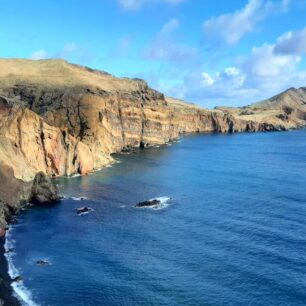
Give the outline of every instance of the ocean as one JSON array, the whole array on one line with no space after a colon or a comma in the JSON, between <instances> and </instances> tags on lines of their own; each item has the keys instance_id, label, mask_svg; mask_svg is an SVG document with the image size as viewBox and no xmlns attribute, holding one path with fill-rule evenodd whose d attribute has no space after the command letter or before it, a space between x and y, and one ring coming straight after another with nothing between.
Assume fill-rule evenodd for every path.
<instances>
[{"instance_id":1,"label":"ocean","mask_svg":"<svg viewBox=\"0 0 306 306\"><path fill-rule=\"evenodd\" d=\"M60 204L48 207L27 209L18 218L19 222L10 229L5 247L13 249L7 254L11 276L23 276L23 282L13 286L25 305L79 306L118 305L306 305L306 130L286 132L224 135L218 134L200 134L183 137L180 142L142 150L126 155L115 155L117 163L89 176L56 179L65 198ZM162 204L152 208L134 208L137 203L158 197ZM85 206L93 209L87 214L77 215L76 209ZM47 265L36 265L39 260L47 261Z\"/></svg>"}]
</instances>

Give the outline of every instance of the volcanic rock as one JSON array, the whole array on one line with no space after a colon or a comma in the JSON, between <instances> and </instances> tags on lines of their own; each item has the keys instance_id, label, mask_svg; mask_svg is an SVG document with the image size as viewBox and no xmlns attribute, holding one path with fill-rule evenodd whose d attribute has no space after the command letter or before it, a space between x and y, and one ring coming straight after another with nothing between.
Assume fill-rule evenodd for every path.
<instances>
[{"instance_id":1,"label":"volcanic rock","mask_svg":"<svg viewBox=\"0 0 306 306\"><path fill-rule=\"evenodd\" d=\"M35 177L32 187L30 199L29 201L32 203L37 204L51 204L60 201L60 198L58 189L55 184L51 181L51 179L46 176L43 172L39 172Z\"/></svg>"},{"instance_id":2,"label":"volcanic rock","mask_svg":"<svg viewBox=\"0 0 306 306\"><path fill-rule=\"evenodd\" d=\"M149 200L142 202L141 202L137 204L136 205L137 208L151 207L154 206L161 204L161 201L156 199L152 199L154 200Z\"/></svg>"}]
</instances>

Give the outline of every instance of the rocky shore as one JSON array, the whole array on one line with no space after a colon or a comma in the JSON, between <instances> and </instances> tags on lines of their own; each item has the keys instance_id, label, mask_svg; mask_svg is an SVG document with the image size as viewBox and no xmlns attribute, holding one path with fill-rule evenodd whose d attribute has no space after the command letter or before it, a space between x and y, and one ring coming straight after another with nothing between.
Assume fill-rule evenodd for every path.
<instances>
[{"instance_id":1,"label":"rocky shore","mask_svg":"<svg viewBox=\"0 0 306 306\"><path fill-rule=\"evenodd\" d=\"M3 169L0 168L0 188L1 196L0 209L1 213L0 224L1 225L0 230L0 306L4 305L11 306L20 305L19 301L13 295L11 284L13 280L10 277L8 273L8 265L5 256L5 235L10 223L14 221L13 216L29 203L32 205L48 205L60 201L60 198L58 190L55 184L42 172L37 173L32 183L24 183L14 178L9 170L5 168Z\"/></svg>"},{"instance_id":2,"label":"rocky shore","mask_svg":"<svg viewBox=\"0 0 306 306\"><path fill-rule=\"evenodd\" d=\"M209 110L168 97L149 87L145 81L138 79L117 78L104 72L71 64L62 60L45 60L37 61L13 59L0 59L0 232L3 236L11 217L29 202L40 204L59 200L58 191L49 178L59 176L84 175L108 165L113 161L112 154L121 152L128 153L137 147L145 147L163 144L178 138L183 133L207 133L212 132L225 133L287 130L306 126L306 88L292 88L266 101L240 108L219 107L213 110Z\"/></svg>"},{"instance_id":3,"label":"rocky shore","mask_svg":"<svg viewBox=\"0 0 306 306\"><path fill-rule=\"evenodd\" d=\"M0 237L0 305L9 306L15 306L20 305L19 301L13 296L13 294L11 286L11 280L8 274L8 267L6 259L4 255L5 251L4 246L5 241L5 237Z\"/></svg>"}]
</instances>

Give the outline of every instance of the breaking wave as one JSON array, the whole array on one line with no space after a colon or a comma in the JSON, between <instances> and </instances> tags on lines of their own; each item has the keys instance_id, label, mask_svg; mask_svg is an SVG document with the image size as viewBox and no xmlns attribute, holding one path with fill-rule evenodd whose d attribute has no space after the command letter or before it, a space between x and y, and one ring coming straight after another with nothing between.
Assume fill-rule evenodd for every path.
<instances>
[{"instance_id":1,"label":"breaking wave","mask_svg":"<svg viewBox=\"0 0 306 306\"><path fill-rule=\"evenodd\" d=\"M151 201L156 200L160 202L161 203L152 206L144 207L144 208L156 210L161 210L166 208L171 204L169 203L171 199L170 197L155 197L157 198L153 198L148 201Z\"/></svg>"},{"instance_id":2,"label":"breaking wave","mask_svg":"<svg viewBox=\"0 0 306 306\"><path fill-rule=\"evenodd\" d=\"M14 250L15 242L12 238L12 227L7 231L6 236L5 245L4 245L6 253L5 254L8 264L8 270L9 276L13 279L17 277L21 274L20 272L14 264L14 260L13 259L16 254L15 251L10 250ZM14 291L14 296L20 301L21 305L26 306L39 306L33 300L31 292L27 289L23 283L23 281L19 281L21 282L13 282L11 285Z\"/></svg>"}]
</instances>

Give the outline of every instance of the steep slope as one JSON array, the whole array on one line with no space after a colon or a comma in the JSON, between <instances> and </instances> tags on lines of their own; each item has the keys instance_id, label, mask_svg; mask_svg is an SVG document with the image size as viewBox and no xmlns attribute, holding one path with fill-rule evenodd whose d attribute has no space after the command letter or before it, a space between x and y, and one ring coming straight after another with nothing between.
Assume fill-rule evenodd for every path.
<instances>
[{"instance_id":1,"label":"steep slope","mask_svg":"<svg viewBox=\"0 0 306 306\"><path fill-rule=\"evenodd\" d=\"M16 159L19 164L27 165L26 169L17 170L17 164L14 168L17 178L31 180L35 172L43 171L49 175L71 175L75 173L85 174L91 171L102 167L111 161L110 154L129 146L134 147L165 143L177 137L182 133L193 132L199 132L243 130L244 126L229 115L218 111L213 112L165 98L164 95L150 88L144 81L136 79L119 79L105 73L70 64L62 60L40 61L16 60L0 60L1 69L0 74L0 96L2 96L3 122L2 134L4 151L3 156L11 155L12 147L17 155Z\"/></svg>"},{"instance_id":2,"label":"steep slope","mask_svg":"<svg viewBox=\"0 0 306 306\"><path fill-rule=\"evenodd\" d=\"M303 87L298 89L291 88L269 99L241 108L217 108L220 110L225 111L233 115L236 119L249 120L259 123L260 125L269 124L273 130L274 128L284 130L297 128L305 126L306 114L306 88Z\"/></svg>"},{"instance_id":3,"label":"steep slope","mask_svg":"<svg viewBox=\"0 0 306 306\"><path fill-rule=\"evenodd\" d=\"M257 105L237 109L222 108L211 111L170 98L149 87L145 81L137 79L117 78L104 72L70 64L62 60L45 60L39 61L7 59L0 59L0 178L5 184L14 184L14 196L9 196L0 187L0 217L6 215L7 207L14 206L17 210L20 201L28 202L33 179L40 170L49 176L72 175L76 173L85 174L100 168L112 162L111 154L132 147L143 147L169 142L184 133L205 132L232 132L282 130L305 125L304 100L305 89L297 90ZM2 218L2 228L5 223Z\"/></svg>"},{"instance_id":4,"label":"steep slope","mask_svg":"<svg viewBox=\"0 0 306 306\"><path fill-rule=\"evenodd\" d=\"M302 87L298 89L294 88L291 88L271 98L251 105L250 107L255 108L275 109L284 110L287 108L294 110L298 109L299 110L306 112L306 87Z\"/></svg>"}]
</instances>

